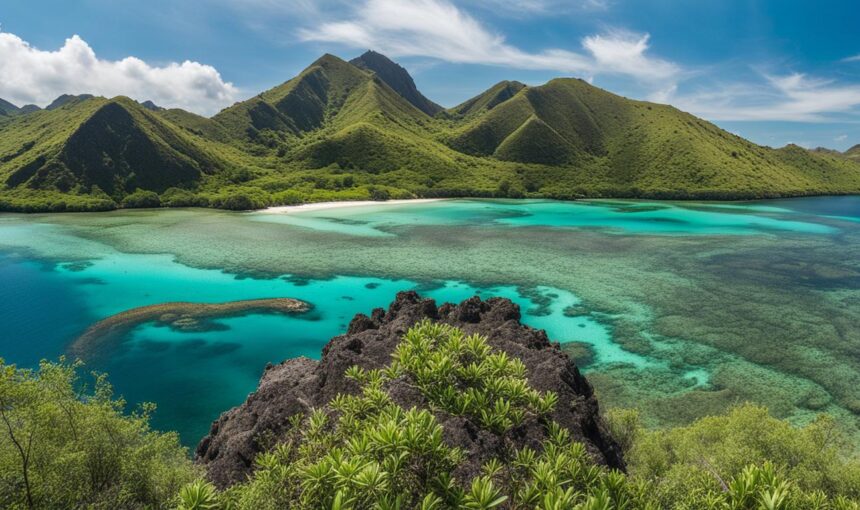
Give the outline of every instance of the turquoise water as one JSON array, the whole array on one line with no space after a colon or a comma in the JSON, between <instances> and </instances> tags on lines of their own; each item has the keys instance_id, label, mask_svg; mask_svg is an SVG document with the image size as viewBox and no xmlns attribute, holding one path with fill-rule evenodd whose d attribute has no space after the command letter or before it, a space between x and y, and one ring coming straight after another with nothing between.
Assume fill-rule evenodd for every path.
<instances>
[{"instance_id":1,"label":"turquoise water","mask_svg":"<svg viewBox=\"0 0 860 510\"><path fill-rule=\"evenodd\" d=\"M546 330L551 339L588 349L587 372L594 374L603 399L610 405L636 402L637 374L662 377L678 386L657 397L667 402L696 389L726 393L724 367L772 366L747 350L751 342L773 352L766 342L797 341L797 365L807 352L837 353L836 343L860 348L860 339L850 325L858 312L850 306L860 283L855 267L860 200L856 196L757 203L668 203L617 201L578 202L453 200L419 204L362 206L276 215L186 210L145 211L70 215L0 215L0 355L8 362L32 366L42 358L54 359L93 322L131 308L172 301L218 302L287 296L312 302L314 309L303 316L251 315L216 320L218 327L207 332L181 332L152 324L140 325L92 368L108 371L118 392L132 402L157 402L156 427L179 430L185 443L194 445L219 413L241 402L254 388L265 364L297 356L317 357L328 338L344 332L352 315L387 305L398 291L413 289L440 302L458 302L473 295L508 297L521 306L524 323ZM781 375L799 378L794 383L829 392L837 403L841 390L807 367L773 366ZM722 308L743 299L749 302L732 317L767 319L771 333L721 318ZM846 323L844 335L829 339L824 323ZM599 375L625 374L624 387L605 384ZM860 375L860 368L849 359L840 374ZM796 315L798 323L772 318L787 311ZM802 414L798 403L788 402L786 408ZM808 328L821 322L820 333Z\"/></svg>"},{"instance_id":2,"label":"turquoise water","mask_svg":"<svg viewBox=\"0 0 860 510\"><path fill-rule=\"evenodd\" d=\"M510 286L479 288L458 281L424 282L338 275L321 281L284 276L262 279L239 277L216 270L199 269L176 263L170 255L125 254L104 248L102 257L82 262L50 264L12 256L0 257L0 276L6 284L0 289L1 319L5 327L2 344L4 357L10 362L32 365L42 358L53 359L62 354L66 345L94 322L131 308L172 301L219 302L258 298L291 297L314 303L313 311L294 317L255 314L217 320L215 331L185 332L149 323L136 328L97 368L109 372L113 383L131 402L153 401L160 405L154 425L178 430L190 442L206 433L208 423L222 411L242 401L255 386L264 364L298 356L317 358L327 339L344 332L355 313L368 313L375 307L386 307L397 291L419 289L422 294L441 302L458 302L477 294L510 298L521 306L529 323L547 330L551 337L562 341L575 340L601 347L595 362L641 362L638 357L613 345L607 328L589 316L565 317L565 307L580 302L571 293L548 287L540 287L527 291ZM538 299L556 295L551 306L540 307L531 299Z\"/></svg>"},{"instance_id":3,"label":"turquoise water","mask_svg":"<svg viewBox=\"0 0 860 510\"><path fill-rule=\"evenodd\" d=\"M823 224L749 214L731 214L727 212L768 213L792 213L790 209L752 204L747 205L727 204L701 204L696 208L665 203L618 201L597 201L565 202L542 200L513 201L509 200L447 200L413 205L369 205L272 215L263 213L250 215L254 221L262 221L354 236L377 237L389 237L397 235L388 230L411 225L455 226L466 225L486 225L490 226L596 228L625 233L677 235L730 235L755 234L766 230L832 234L836 230Z\"/></svg>"}]
</instances>

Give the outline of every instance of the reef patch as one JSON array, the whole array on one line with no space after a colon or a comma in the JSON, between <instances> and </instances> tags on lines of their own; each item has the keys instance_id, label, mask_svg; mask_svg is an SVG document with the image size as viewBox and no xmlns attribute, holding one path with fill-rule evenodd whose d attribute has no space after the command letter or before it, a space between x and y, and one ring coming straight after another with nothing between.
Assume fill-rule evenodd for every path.
<instances>
[{"instance_id":1,"label":"reef patch","mask_svg":"<svg viewBox=\"0 0 860 510\"><path fill-rule=\"evenodd\" d=\"M314 307L310 303L292 298L272 298L266 299L241 300L221 303L170 302L133 308L116 314L99 321L91 326L71 344L67 350L69 355L82 359L91 359L104 356L124 337L132 330L142 324L153 322L182 332L200 332L209 331L222 327L211 319L239 316L254 313L301 314L309 311Z\"/></svg>"}]
</instances>

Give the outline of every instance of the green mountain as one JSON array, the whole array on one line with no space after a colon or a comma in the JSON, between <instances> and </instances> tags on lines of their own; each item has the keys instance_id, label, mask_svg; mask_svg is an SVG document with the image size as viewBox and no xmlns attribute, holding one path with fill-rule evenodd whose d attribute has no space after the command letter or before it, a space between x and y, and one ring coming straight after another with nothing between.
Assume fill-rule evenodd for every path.
<instances>
[{"instance_id":1,"label":"green mountain","mask_svg":"<svg viewBox=\"0 0 860 510\"><path fill-rule=\"evenodd\" d=\"M504 81L495 85L483 93L449 110L450 113L464 117L485 113L500 104L515 96L518 92L527 86L517 81Z\"/></svg>"},{"instance_id":2,"label":"green mountain","mask_svg":"<svg viewBox=\"0 0 860 510\"><path fill-rule=\"evenodd\" d=\"M162 193L171 186L192 187L205 176L227 167L208 148L209 142L194 137L130 99L120 97L109 100L102 98L75 98L64 105L19 117L3 128L0 141L0 177L11 197L57 195L67 195L67 201L75 202L82 197L117 201L138 188Z\"/></svg>"},{"instance_id":3,"label":"green mountain","mask_svg":"<svg viewBox=\"0 0 860 510\"><path fill-rule=\"evenodd\" d=\"M89 94L71 95L67 94L63 94L55 99L52 103L45 107L46 110L53 110L61 107L73 102L77 102L82 101L93 98L94 96Z\"/></svg>"},{"instance_id":4,"label":"green mountain","mask_svg":"<svg viewBox=\"0 0 860 510\"><path fill-rule=\"evenodd\" d=\"M373 51L368 51L362 55L350 61L350 63L362 69L374 72L379 78L411 104L423 112L432 116L445 109L426 98L418 90L412 78L405 69L383 55Z\"/></svg>"},{"instance_id":5,"label":"green mountain","mask_svg":"<svg viewBox=\"0 0 860 510\"><path fill-rule=\"evenodd\" d=\"M306 201L428 196L720 198L724 199L850 193L860 193L860 163L856 157L825 151L810 151L794 146L777 149L759 146L670 106L626 99L575 79L557 79L533 88L517 82L502 82L460 105L444 111L420 94L406 70L381 55L370 51L350 62L325 54L295 78L207 118L177 109L160 109L150 102L141 104L125 98L109 99L63 95L49 108L26 115L0 115L0 209L53 210L114 207L137 189L159 193L163 204L247 208Z\"/></svg>"},{"instance_id":6,"label":"green mountain","mask_svg":"<svg viewBox=\"0 0 860 510\"><path fill-rule=\"evenodd\" d=\"M15 115L20 113L20 108L11 103L0 98L0 116L8 116Z\"/></svg>"},{"instance_id":7,"label":"green mountain","mask_svg":"<svg viewBox=\"0 0 860 510\"><path fill-rule=\"evenodd\" d=\"M844 154L846 156L850 159L860 162L860 144L857 144L846 151Z\"/></svg>"}]
</instances>

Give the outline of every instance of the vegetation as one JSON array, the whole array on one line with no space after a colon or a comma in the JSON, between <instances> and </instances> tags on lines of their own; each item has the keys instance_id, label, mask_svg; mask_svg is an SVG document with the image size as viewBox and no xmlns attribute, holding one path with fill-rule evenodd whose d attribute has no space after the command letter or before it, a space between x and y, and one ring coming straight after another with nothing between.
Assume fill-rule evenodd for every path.
<instances>
[{"instance_id":1,"label":"vegetation","mask_svg":"<svg viewBox=\"0 0 860 510\"><path fill-rule=\"evenodd\" d=\"M68 97L51 109L28 112L0 103L0 210L32 211L101 210L125 206L125 197L138 189L158 193L162 206L204 206L241 209L300 202L367 198L374 189L385 189L391 197L491 196L569 198L583 197L744 198L860 192L860 166L852 155L789 147L777 150L758 146L669 106L625 99L575 79L557 79L537 88L506 81L445 112L421 95L406 71L380 54L370 52L350 63L326 54L293 79L207 119L178 109L156 109L125 98Z\"/></svg>"},{"instance_id":2,"label":"vegetation","mask_svg":"<svg viewBox=\"0 0 860 510\"><path fill-rule=\"evenodd\" d=\"M151 430L148 423L153 407L147 404L129 415L123 414L124 401L113 398L112 390L104 375L94 374L92 385L86 385L78 376L80 364L43 362L37 370L22 369L0 362L0 508L83 508L106 509L129 508L169 508L178 490L197 476L175 433L162 434Z\"/></svg>"},{"instance_id":3,"label":"vegetation","mask_svg":"<svg viewBox=\"0 0 860 510\"><path fill-rule=\"evenodd\" d=\"M123 400L115 400L104 375L95 374L91 387L79 379L80 363L43 363L34 371L0 363L0 505L7 508L178 508L183 510L250 509L570 509L858 510L860 498L860 465L832 420L824 416L802 429L770 417L765 409L750 405L739 406L726 415L700 419L689 426L660 430L643 430L636 411L614 410L606 420L626 452L627 474L594 465L582 444L572 441L568 431L547 418L556 404L554 394L538 392L529 386L522 361L493 350L482 336L467 336L456 328L424 321L407 331L387 367L370 370L355 366L347 372L357 391L336 396L326 407L291 417L287 437L256 459L257 470L247 481L220 492L199 476L174 433L160 434L148 427L151 405L125 416ZM443 416L460 415L487 432L505 437L524 419L539 420L547 434L535 447L512 448L485 462L479 474L465 478L457 469L469 452L446 443ZM394 402L393 389L412 386L426 399L426 407L405 409Z\"/></svg>"},{"instance_id":4,"label":"vegetation","mask_svg":"<svg viewBox=\"0 0 860 510\"><path fill-rule=\"evenodd\" d=\"M725 417L704 419L686 428L653 432L642 431L634 413L615 412L609 423L627 445L630 462L628 475L593 465L582 444L571 441L568 431L546 418L555 403L551 393L542 394L528 387L520 362L490 348L481 336L466 336L456 328L424 322L408 330L388 367L370 370L355 366L346 373L358 384L356 394L336 396L326 408L293 417L287 439L257 459L257 469L249 480L220 493L201 479L187 486L180 492L181 508L416 509L663 509L858 509L860 463L841 457L837 431L825 418L804 429L796 429L769 417L763 409L744 405ZM548 435L538 448L514 449L486 462L480 474L468 480L456 475L457 464L468 452L446 445L439 412L464 416L480 427L501 436L526 415L544 422ZM427 399L428 409L405 409L393 402L390 390L397 385L414 385Z\"/></svg>"}]
</instances>

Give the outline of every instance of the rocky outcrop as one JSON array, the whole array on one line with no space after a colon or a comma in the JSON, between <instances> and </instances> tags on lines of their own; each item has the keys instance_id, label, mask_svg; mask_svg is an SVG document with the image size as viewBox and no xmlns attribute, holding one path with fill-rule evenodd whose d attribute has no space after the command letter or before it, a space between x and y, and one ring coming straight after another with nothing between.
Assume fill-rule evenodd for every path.
<instances>
[{"instance_id":1,"label":"rocky outcrop","mask_svg":"<svg viewBox=\"0 0 860 510\"><path fill-rule=\"evenodd\" d=\"M461 328L468 334L477 333L486 336L493 347L522 359L527 368L530 385L541 391L555 391L560 398L551 418L569 429L574 439L581 442L597 463L623 469L623 460L618 446L610 436L598 413L598 405L591 386L564 352L547 338L546 333L520 324L520 308L508 299L494 298L483 301L476 296L457 305L445 304L439 307L430 299L423 299L414 292L399 293L387 311L376 308L369 317L360 313L351 321L347 334L333 338L325 347L320 361L298 358L267 366L258 388L243 404L226 412L213 423L209 434L199 443L196 453L198 462L206 466L208 478L221 488L245 479L252 469L255 456L275 443L286 433L291 415L325 405L338 393L355 393L358 384L343 375L354 364L370 369L384 367L390 363L391 354L403 334L414 324L425 318L443 322ZM437 412L437 418L444 428L446 441L469 451L468 459L457 471L465 479L477 473L484 458L497 457L509 447L534 446L545 437L544 427L536 422L527 423L501 437L481 429L467 419ZM389 392L395 402L405 407L426 406L421 393L406 386L391 385Z\"/></svg>"}]
</instances>

